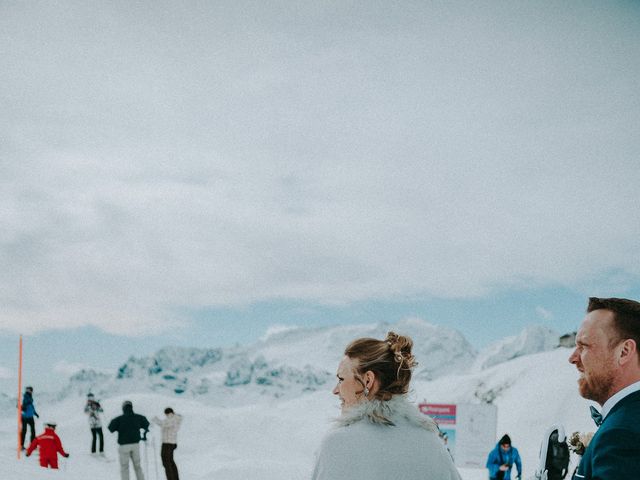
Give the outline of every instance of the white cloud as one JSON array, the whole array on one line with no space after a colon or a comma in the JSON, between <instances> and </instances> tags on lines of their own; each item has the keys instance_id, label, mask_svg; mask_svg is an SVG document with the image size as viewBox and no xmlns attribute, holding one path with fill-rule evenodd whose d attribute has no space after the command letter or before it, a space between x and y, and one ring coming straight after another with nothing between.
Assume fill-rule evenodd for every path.
<instances>
[{"instance_id":1,"label":"white cloud","mask_svg":"<svg viewBox=\"0 0 640 480\"><path fill-rule=\"evenodd\" d=\"M435 7L427 4L407 10L369 9L356 28L350 21L326 25L324 13L340 5L310 7L289 22L273 8L226 17L211 7L194 20L189 13L139 18L131 11L117 11L113 30L94 29L88 37L52 7L12 6L0 25L18 47L0 59L3 85L0 125L8 140L1 145L0 234L0 329L30 333L45 329L95 325L109 332L136 335L182 325L174 312L182 306L240 305L263 300L290 298L330 303L401 296L469 297L488 294L497 289L552 284L576 287L615 271L638 284L640 217L637 199L640 115L636 68L627 61L640 55L640 34L624 13L607 10L607 26L596 8L508 6L474 12L466 6ZM77 10L74 18L83 28L101 15ZM334 19L347 19L354 12L340 10L331 14ZM590 25L591 42L583 42L584 24ZM129 24L136 24L140 38L129 37Z\"/></svg>"}]
</instances>

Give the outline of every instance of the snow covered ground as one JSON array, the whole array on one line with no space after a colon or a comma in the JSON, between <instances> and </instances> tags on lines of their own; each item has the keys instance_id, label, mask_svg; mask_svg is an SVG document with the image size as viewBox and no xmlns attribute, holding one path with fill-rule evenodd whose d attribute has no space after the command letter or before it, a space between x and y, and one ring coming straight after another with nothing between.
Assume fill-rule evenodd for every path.
<instances>
[{"instance_id":1,"label":"snow covered ground","mask_svg":"<svg viewBox=\"0 0 640 480\"><path fill-rule=\"evenodd\" d=\"M291 398L261 397L252 404L219 406L207 403L207 397L191 399L155 393L139 393L103 399L106 420L120 414L120 405L125 398L133 401L135 411L150 417L161 416L165 407L170 406L186 417L179 435L179 447L175 455L182 477L195 480L216 478L230 480L265 479L308 479L313 466L314 453L332 418L339 414L338 402L330 392L332 385L325 389ZM526 478L530 478L535 470L540 442L544 431L550 424L563 423L568 431L593 431L587 402L578 396L576 383L577 375L573 366L567 362L570 349L559 348L553 350L519 357L478 372L440 377L432 381L415 381L412 396L415 401L444 402L478 402L480 397L491 398L498 407L498 437L507 431L522 454ZM2 477L10 480L62 478L73 480L111 480L119 477L115 436L106 432L106 453L114 462L106 463L89 455L90 433L83 410L85 397L74 396L49 405L38 404L42 420L53 419L59 423L58 431L71 458L62 460L60 472L47 471L38 467L36 455L19 461L15 457L16 429L14 415L0 417L0 461ZM159 458L159 432L155 426L147 446L149 479L165 477ZM464 480L486 479L486 470L460 470ZM487 451L494 445L487 445Z\"/></svg>"}]
</instances>

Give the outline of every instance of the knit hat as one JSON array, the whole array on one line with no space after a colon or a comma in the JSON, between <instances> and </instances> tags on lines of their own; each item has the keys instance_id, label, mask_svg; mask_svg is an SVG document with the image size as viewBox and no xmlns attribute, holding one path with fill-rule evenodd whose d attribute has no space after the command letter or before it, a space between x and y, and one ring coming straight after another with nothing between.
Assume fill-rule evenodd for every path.
<instances>
[{"instance_id":1,"label":"knit hat","mask_svg":"<svg viewBox=\"0 0 640 480\"><path fill-rule=\"evenodd\" d=\"M87 397L91 399L93 399L95 397L93 393L88 393Z\"/></svg>"},{"instance_id":2,"label":"knit hat","mask_svg":"<svg viewBox=\"0 0 640 480\"><path fill-rule=\"evenodd\" d=\"M504 445L506 444L510 446L511 444L511 440L508 434L506 434L500 439L499 443L500 445Z\"/></svg>"}]
</instances>

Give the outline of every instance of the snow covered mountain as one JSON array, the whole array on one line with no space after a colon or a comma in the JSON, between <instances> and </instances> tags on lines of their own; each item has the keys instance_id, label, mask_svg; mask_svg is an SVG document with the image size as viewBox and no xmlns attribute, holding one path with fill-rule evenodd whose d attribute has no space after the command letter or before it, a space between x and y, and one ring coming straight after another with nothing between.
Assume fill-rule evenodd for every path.
<instances>
[{"instance_id":1,"label":"snow covered mountain","mask_svg":"<svg viewBox=\"0 0 640 480\"><path fill-rule=\"evenodd\" d=\"M307 392L328 389L333 381L337 364L346 345L355 338L363 337L384 338L389 330L412 336L414 343L414 353L419 363L415 373L416 380L432 380L449 375L478 371L521 356L553 349L558 345L558 334L543 327L528 327L520 335L501 340L478 354L462 334L452 329L434 325L418 319L408 319L394 324L356 325L316 328L275 328L254 345L211 349L167 347L148 357L131 357L112 375L91 370L82 370L71 377L67 386L55 396L58 400L73 396L81 396L90 391L102 398L117 394L149 392L203 399L212 404L223 405L233 398L234 403L249 404L261 397L280 398L297 396ZM483 397L483 402L492 398L489 393Z\"/></svg>"},{"instance_id":2,"label":"snow covered mountain","mask_svg":"<svg viewBox=\"0 0 640 480\"><path fill-rule=\"evenodd\" d=\"M384 338L389 331L411 336L414 342L414 353L419 363L415 373L425 378L433 378L455 372L468 369L476 356L475 350L462 334L451 328L434 325L419 319L408 319L395 323L381 323L370 325L350 325L312 329L305 328L289 329L270 334L253 347L266 358L292 365L309 365L321 368L334 374L345 347L353 340L361 337Z\"/></svg>"},{"instance_id":3,"label":"snow covered mountain","mask_svg":"<svg viewBox=\"0 0 640 480\"><path fill-rule=\"evenodd\" d=\"M307 365L300 368L273 361L269 361L262 356L247 349L204 349L169 347L159 350L155 355L140 358L132 357L120 367L115 375L108 375L90 370L83 370L72 376L67 386L57 396L58 400L91 392L101 398L121 393L148 392L206 398L211 403L224 404L231 397L238 396L235 391L242 388L249 391L250 395L242 395L237 401L252 403L256 396L271 396L276 398L287 395L297 395L305 391L313 391L326 384L331 375L327 372Z\"/></svg>"},{"instance_id":4,"label":"snow covered mountain","mask_svg":"<svg viewBox=\"0 0 640 480\"><path fill-rule=\"evenodd\" d=\"M552 329L537 325L526 327L519 335L504 338L493 343L480 353L476 358L473 367L475 371L482 370L487 368L522 356L551 350L559 346L560 335Z\"/></svg>"}]
</instances>

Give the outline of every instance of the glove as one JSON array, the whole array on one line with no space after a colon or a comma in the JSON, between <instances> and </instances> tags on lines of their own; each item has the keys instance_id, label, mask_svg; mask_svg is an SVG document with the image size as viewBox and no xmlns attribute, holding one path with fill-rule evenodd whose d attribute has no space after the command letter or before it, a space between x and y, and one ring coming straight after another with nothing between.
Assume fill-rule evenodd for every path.
<instances>
[{"instance_id":1,"label":"glove","mask_svg":"<svg viewBox=\"0 0 640 480\"><path fill-rule=\"evenodd\" d=\"M34 416L37 418L39 418L39 414L35 412L34 411Z\"/></svg>"},{"instance_id":2,"label":"glove","mask_svg":"<svg viewBox=\"0 0 640 480\"><path fill-rule=\"evenodd\" d=\"M66 458L69 458L70 454L69 453L65 453L63 456Z\"/></svg>"},{"instance_id":3,"label":"glove","mask_svg":"<svg viewBox=\"0 0 640 480\"><path fill-rule=\"evenodd\" d=\"M26 457L29 457L31 454L30 453L26 453Z\"/></svg>"}]
</instances>

